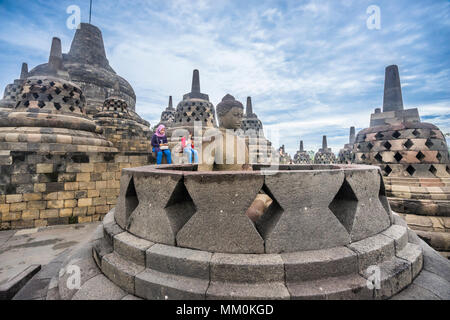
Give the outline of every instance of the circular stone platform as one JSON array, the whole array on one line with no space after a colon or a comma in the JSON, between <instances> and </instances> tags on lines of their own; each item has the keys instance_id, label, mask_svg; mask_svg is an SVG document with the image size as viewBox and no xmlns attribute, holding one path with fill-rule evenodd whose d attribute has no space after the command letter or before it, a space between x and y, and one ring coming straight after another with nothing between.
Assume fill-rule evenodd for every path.
<instances>
[{"instance_id":1,"label":"circular stone platform","mask_svg":"<svg viewBox=\"0 0 450 320\"><path fill-rule=\"evenodd\" d=\"M93 248L94 259L103 277L108 278L107 287L111 294L123 294L146 299L381 299L391 297L410 284L423 267L422 248L411 241L407 226L396 224L385 197L380 171L377 167L348 165L296 165L280 166L281 171L261 173L262 166L254 166L254 172L196 172L196 167L191 165L151 166L122 170L121 191L117 207L106 216L103 222L103 236L99 234ZM272 197L273 204L255 225L244 213L260 191ZM89 279L82 279L82 288L77 292L69 290L65 284L68 276L63 269L59 276L58 294L62 299L87 298ZM379 289L367 285L372 270L379 270L380 279ZM99 274L93 263L88 264L86 274Z\"/></svg>"}]
</instances>

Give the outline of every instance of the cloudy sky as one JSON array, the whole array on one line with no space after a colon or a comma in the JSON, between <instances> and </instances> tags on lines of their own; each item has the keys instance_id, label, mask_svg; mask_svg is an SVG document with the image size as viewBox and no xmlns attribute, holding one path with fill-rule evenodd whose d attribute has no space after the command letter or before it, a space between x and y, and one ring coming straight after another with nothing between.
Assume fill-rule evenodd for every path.
<instances>
[{"instance_id":1,"label":"cloudy sky","mask_svg":"<svg viewBox=\"0 0 450 320\"><path fill-rule=\"evenodd\" d=\"M336 153L348 140L349 127L353 125L359 130L368 126L371 112L382 105L385 67L392 64L399 65L405 108L418 107L422 120L437 124L445 133L450 131L450 1L425 0L418 2L407 0L321 0L287 0L283 1L267 0L135 0L131 1L94 0L92 22L102 30L108 58L115 71L129 81L136 91L138 113L154 124L158 121L162 110L166 107L169 95L174 96L174 103L178 103L184 93L189 92L192 70L196 68L200 70L202 92L209 94L211 102L216 105L228 92L244 103L248 95L252 97L254 110L263 122L265 130L277 146L283 142L291 155L297 150L300 138L304 140L305 148L315 150L319 148L324 134L328 135L328 143ZM81 20L87 22L89 14L89 0L0 0L0 88L4 87L19 75L21 62L28 62L30 68L47 61L52 36L61 37L64 52L68 51L75 31L66 27L68 5L78 5L81 9ZM380 10L380 29L369 29L367 8L376 4Z\"/></svg>"}]
</instances>

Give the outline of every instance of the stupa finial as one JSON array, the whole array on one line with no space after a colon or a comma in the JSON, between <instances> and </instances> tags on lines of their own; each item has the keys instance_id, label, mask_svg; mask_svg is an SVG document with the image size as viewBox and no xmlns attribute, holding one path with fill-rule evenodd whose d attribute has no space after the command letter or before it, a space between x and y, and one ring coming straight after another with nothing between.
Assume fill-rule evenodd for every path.
<instances>
[{"instance_id":1,"label":"stupa finial","mask_svg":"<svg viewBox=\"0 0 450 320\"><path fill-rule=\"evenodd\" d=\"M353 126L351 126L350 129L349 144L354 144L355 140L355 127Z\"/></svg>"},{"instance_id":2,"label":"stupa finial","mask_svg":"<svg viewBox=\"0 0 450 320\"><path fill-rule=\"evenodd\" d=\"M387 67L386 66L385 75L385 84L384 91L383 108L383 112L403 110L403 103L402 96L400 79L398 67L397 65L392 65Z\"/></svg>"},{"instance_id":3,"label":"stupa finial","mask_svg":"<svg viewBox=\"0 0 450 320\"><path fill-rule=\"evenodd\" d=\"M53 37L52 42L49 59L48 63L50 68L55 71L60 70L62 70L62 50L61 41L58 37Z\"/></svg>"},{"instance_id":4,"label":"stupa finial","mask_svg":"<svg viewBox=\"0 0 450 320\"><path fill-rule=\"evenodd\" d=\"M199 70L195 69L193 72L192 87L191 92L196 93L200 93L200 85Z\"/></svg>"},{"instance_id":5,"label":"stupa finial","mask_svg":"<svg viewBox=\"0 0 450 320\"><path fill-rule=\"evenodd\" d=\"M322 148L325 152L327 149L327 137L325 134L323 137Z\"/></svg>"},{"instance_id":6,"label":"stupa finial","mask_svg":"<svg viewBox=\"0 0 450 320\"><path fill-rule=\"evenodd\" d=\"M252 103L251 97L247 97L246 111L246 115L249 116L251 116L253 114Z\"/></svg>"},{"instance_id":7,"label":"stupa finial","mask_svg":"<svg viewBox=\"0 0 450 320\"><path fill-rule=\"evenodd\" d=\"M303 140L300 140L300 152L303 152L304 151Z\"/></svg>"},{"instance_id":8,"label":"stupa finial","mask_svg":"<svg viewBox=\"0 0 450 320\"><path fill-rule=\"evenodd\" d=\"M27 63L23 62L25 63L22 63L20 78L18 79L22 80L26 79L28 76L28 67Z\"/></svg>"}]
</instances>

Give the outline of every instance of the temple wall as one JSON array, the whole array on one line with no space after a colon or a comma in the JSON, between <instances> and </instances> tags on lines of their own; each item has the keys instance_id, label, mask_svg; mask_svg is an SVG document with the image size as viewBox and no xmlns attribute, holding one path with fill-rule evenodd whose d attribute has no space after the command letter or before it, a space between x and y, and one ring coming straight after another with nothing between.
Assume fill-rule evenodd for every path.
<instances>
[{"instance_id":1,"label":"temple wall","mask_svg":"<svg viewBox=\"0 0 450 320\"><path fill-rule=\"evenodd\" d=\"M143 166L155 161L150 153L114 153L108 152L91 153L85 152L54 154L38 152L2 151L0 158L0 229L14 229L36 227L59 224L80 223L101 220L105 214L115 206L119 192L121 169L126 168Z\"/></svg>"}]
</instances>

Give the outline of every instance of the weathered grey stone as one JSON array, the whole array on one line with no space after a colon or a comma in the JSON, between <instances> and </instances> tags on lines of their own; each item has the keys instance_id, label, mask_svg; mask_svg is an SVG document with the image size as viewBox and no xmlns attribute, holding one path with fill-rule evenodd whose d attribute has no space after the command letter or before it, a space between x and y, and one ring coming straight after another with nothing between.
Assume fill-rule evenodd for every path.
<instances>
[{"instance_id":1,"label":"weathered grey stone","mask_svg":"<svg viewBox=\"0 0 450 320\"><path fill-rule=\"evenodd\" d=\"M102 271L104 275L121 288L131 294L134 294L135 290L135 276L144 270L144 267L123 259L115 253L110 253L112 254L105 255L102 260Z\"/></svg>"},{"instance_id":2,"label":"weathered grey stone","mask_svg":"<svg viewBox=\"0 0 450 320\"><path fill-rule=\"evenodd\" d=\"M422 247L424 261L423 265L423 269L430 272L435 274L441 277L450 283L450 261L449 261L443 257L429 246L423 241L421 240L420 246Z\"/></svg>"},{"instance_id":3,"label":"weathered grey stone","mask_svg":"<svg viewBox=\"0 0 450 320\"><path fill-rule=\"evenodd\" d=\"M419 286L414 284L411 284L405 289L396 295L391 298L391 300L441 300L439 297L430 291Z\"/></svg>"},{"instance_id":4,"label":"weathered grey stone","mask_svg":"<svg viewBox=\"0 0 450 320\"><path fill-rule=\"evenodd\" d=\"M414 231L408 228L408 242L414 244L421 246L420 245L421 241L422 241Z\"/></svg>"},{"instance_id":5,"label":"weathered grey stone","mask_svg":"<svg viewBox=\"0 0 450 320\"><path fill-rule=\"evenodd\" d=\"M394 240L396 252L400 251L401 250L405 247L408 242L408 235L407 228L397 225L393 225L389 227L389 228L382 232L382 234Z\"/></svg>"},{"instance_id":6,"label":"weathered grey stone","mask_svg":"<svg viewBox=\"0 0 450 320\"><path fill-rule=\"evenodd\" d=\"M114 240L114 236L115 236L123 232L125 232L126 231L119 226L119 225L114 222L112 223L104 224L104 236L105 240L107 240L109 244L113 246Z\"/></svg>"},{"instance_id":7,"label":"weathered grey stone","mask_svg":"<svg viewBox=\"0 0 450 320\"><path fill-rule=\"evenodd\" d=\"M240 282L249 284L251 283L284 282L284 265L280 255L274 254L226 254L216 253L212 255L211 264L211 272L210 274L212 282L222 282L226 283L231 282L239 283Z\"/></svg>"},{"instance_id":8,"label":"weathered grey stone","mask_svg":"<svg viewBox=\"0 0 450 320\"><path fill-rule=\"evenodd\" d=\"M81 287L73 297L72 300L120 300L128 294L113 283L107 278L103 275L99 274L88 281Z\"/></svg>"},{"instance_id":9,"label":"weathered grey stone","mask_svg":"<svg viewBox=\"0 0 450 320\"><path fill-rule=\"evenodd\" d=\"M378 169L367 170L355 169L345 171L345 178L357 199L356 208L354 213L354 217L350 233L352 243L353 242L361 240L373 235L377 234L390 226L390 219L388 213L379 198L380 188L380 173Z\"/></svg>"},{"instance_id":10,"label":"weathered grey stone","mask_svg":"<svg viewBox=\"0 0 450 320\"><path fill-rule=\"evenodd\" d=\"M75 268L78 267L80 271L80 284L81 286L92 278L102 273L92 258L90 257L84 259L74 259L69 261L60 271L58 280L58 284L59 296L64 300L70 300L76 293L79 289L71 289L72 287L68 285L75 274L76 270Z\"/></svg>"},{"instance_id":11,"label":"weathered grey stone","mask_svg":"<svg viewBox=\"0 0 450 320\"><path fill-rule=\"evenodd\" d=\"M124 232L119 234L114 237L114 251L122 256L127 259L137 264L145 266L146 250L151 247L154 243L137 237L127 232Z\"/></svg>"},{"instance_id":12,"label":"weathered grey stone","mask_svg":"<svg viewBox=\"0 0 450 320\"><path fill-rule=\"evenodd\" d=\"M210 274L210 261L213 254L208 252L176 247L159 244L156 244L147 250L147 268L162 272L189 277L209 280Z\"/></svg>"},{"instance_id":13,"label":"weathered grey stone","mask_svg":"<svg viewBox=\"0 0 450 320\"><path fill-rule=\"evenodd\" d=\"M264 242L254 225L245 213L262 187L264 178L259 174L251 172L239 175L222 173L218 175L210 174L185 174L184 183L191 196L197 210L192 217L177 234L177 245L190 248L213 252L238 253L264 253ZM214 197L204 196L213 193Z\"/></svg>"},{"instance_id":14,"label":"weathered grey stone","mask_svg":"<svg viewBox=\"0 0 450 320\"><path fill-rule=\"evenodd\" d=\"M396 294L406 287L411 283L412 276L411 273L411 265L406 261L395 257L378 265L380 268L381 281L380 282L380 289L375 288L375 299L386 299Z\"/></svg>"},{"instance_id":15,"label":"weathered grey stone","mask_svg":"<svg viewBox=\"0 0 450 320\"><path fill-rule=\"evenodd\" d=\"M101 265L103 256L104 256L113 252L113 246L104 238L94 241L92 247L92 253L94 260L99 268L101 268Z\"/></svg>"},{"instance_id":16,"label":"weathered grey stone","mask_svg":"<svg viewBox=\"0 0 450 320\"><path fill-rule=\"evenodd\" d=\"M112 223L115 221L115 213L116 209L114 208L108 212L103 218L102 223L103 225L107 224Z\"/></svg>"},{"instance_id":17,"label":"weathered grey stone","mask_svg":"<svg viewBox=\"0 0 450 320\"><path fill-rule=\"evenodd\" d=\"M431 292L436 295L443 300L450 300L450 282L435 274L434 273L423 270L415 280L414 284Z\"/></svg>"},{"instance_id":18,"label":"weathered grey stone","mask_svg":"<svg viewBox=\"0 0 450 320\"><path fill-rule=\"evenodd\" d=\"M412 273L412 277L413 279L419 274L422 269L423 265L423 256L421 247L417 245L409 243L407 243L407 245L399 251L396 251L396 256L407 261L411 263Z\"/></svg>"},{"instance_id":19,"label":"weathered grey stone","mask_svg":"<svg viewBox=\"0 0 450 320\"><path fill-rule=\"evenodd\" d=\"M143 272L142 272L136 276L136 296L146 299L167 300L196 300L205 299L205 295L209 284L208 280L187 277L164 273L149 269L147 269Z\"/></svg>"},{"instance_id":20,"label":"weathered grey stone","mask_svg":"<svg viewBox=\"0 0 450 320\"><path fill-rule=\"evenodd\" d=\"M313 280L356 273L358 272L358 266L357 255L351 250L345 247L335 247L337 248L289 253L281 254L284 264L286 276L286 283Z\"/></svg>"},{"instance_id":21,"label":"weathered grey stone","mask_svg":"<svg viewBox=\"0 0 450 320\"><path fill-rule=\"evenodd\" d=\"M394 220L394 224L402 226L407 228L408 226L406 222L402 217L395 213L393 213L392 216Z\"/></svg>"},{"instance_id":22,"label":"weathered grey stone","mask_svg":"<svg viewBox=\"0 0 450 320\"><path fill-rule=\"evenodd\" d=\"M287 285L292 299L309 300L323 300L328 299L332 300L349 299L373 299L373 290L368 289L367 284L365 279L357 274L352 274L343 276L326 278L309 281L293 283L288 283Z\"/></svg>"},{"instance_id":23,"label":"weathered grey stone","mask_svg":"<svg viewBox=\"0 0 450 320\"><path fill-rule=\"evenodd\" d=\"M206 294L206 299L223 300L265 300L269 299L272 300L289 299L290 297L289 293L283 282L279 282L253 283L254 284L244 283L218 282L212 281Z\"/></svg>"},{"instance_id":24,"label":"weathered grey stone","mask_svg":"<svg viewBox=\"0 0 450 320\"><path fill-rule=\"evenodd\" d=\"M359 271L363 274L369 266L376 265L391 258L395 256L395 247L394 240L388 237L381 234L379 234L368 238L351 244L346 246L357 253L358 257Z\"/></svg>"},{"instance_id":25,"label":"weathered grey stone","mask_svg":"<svg viewBox=\"0 0 450 320\"><path fill-rule=\"evenodd\" d=\"M262 217L262 223L257 225L266 240L266 253L293 252L297 251L322 249L349 244L350 240L348 232L328 207L339 190L344 180L344 171L337 171L325 172L280 172L265 177L265 184L281 208L283 212L274 213L274 217ZM323 183L325 178L328 183Z\"/></svg>"},{"instance_id":26,"label":"weathered grey stone","mask_svg":"<svg viewBox=\"0 0 450 320\"><path fill-rule=\"evenodd\" d=\"M116 206L114 216L116 223L124 229L126 229L128 225L131 214L136 207L137 197L133 197L133 199L127 199L127 191L131 188L135 188L134 183L131 187L130 184L132 177L132 172L123 171L121 176L120 183L120 190L119 195ZM129 191L131 192L135 191L134 189Z\"/></svg>"},{"instance_id":27,"label":"weathered grey stone","mask_svg":"<svg viewBox=\"0 0 450 320\"><path fill-rule=\"evenodd\" d=\"M133 177L139 203L136 209L131 213L128 231L144 239L157 243L161 243L169 245L175 245L175 236L181 225L189 218L192 213L190 210L177 210L177 212L172 212L167 208L174 193L177 193L177 188L182 176L174 174L164 174L147 172L143 175L138 175L135 173ZM189 209L183 207L182 209Z\"/></svg>"}]
</instances>

